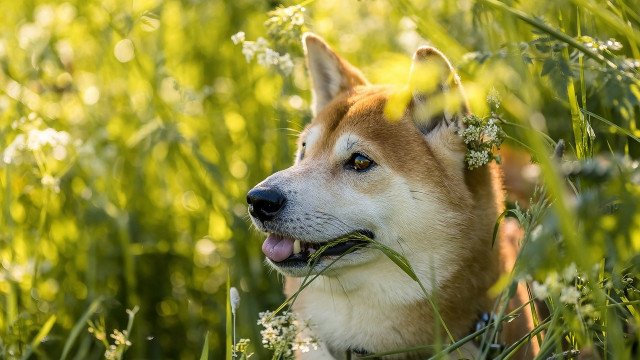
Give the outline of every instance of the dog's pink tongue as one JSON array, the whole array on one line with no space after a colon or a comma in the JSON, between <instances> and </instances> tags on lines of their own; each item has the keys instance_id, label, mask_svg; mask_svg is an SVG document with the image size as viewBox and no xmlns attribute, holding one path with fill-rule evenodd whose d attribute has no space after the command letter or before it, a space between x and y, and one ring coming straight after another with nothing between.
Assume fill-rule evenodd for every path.
<instances>
[{"instance_id":1,"label":"dog's pink tongue","mask_svg":"<svg viewBox=\"0 0 640 360\"><path fill-rule=\"evenodd\" d=\"M286 238L276 234L270 234L264 242L262 248L263 253L271 260L276 262L280 262L288 258L293 253L294 239L290 238Z\"/></svg>"}]
</instances>

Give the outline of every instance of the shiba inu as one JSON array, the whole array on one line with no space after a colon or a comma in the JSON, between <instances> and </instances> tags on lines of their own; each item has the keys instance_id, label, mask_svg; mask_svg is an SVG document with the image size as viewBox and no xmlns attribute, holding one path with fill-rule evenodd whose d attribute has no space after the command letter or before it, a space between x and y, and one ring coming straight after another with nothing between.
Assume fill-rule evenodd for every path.
<instances>
[{"instance_id":1,"label":"shiba inu","mask_svg":"<svg viewBox=\"0 0 640 360\"><path fill-rule=\"evenodd\" d=\"M286 276L286 292L290 295L298 289L302 276L322 274L300 293L293 310L312 321L314 333L322 343L321 349L298 355L304 359L345 359L348 349L357 354L372 354L432 344L448 340L434 309L438 311L454 339L458 340L472 332L481 314L490 312L495 301L487 293L502 272L510 270L516 249L513 240L506 237L491 245L494 224L504 205L499 170L491 164L470 171L464 161L467 148L460 133L464 126L461 118L469 112L461 82L448 59L435 48L421 47L414 53L408 88L404 90L370 84L361 71L339 56L318 35L304 34L303 43L312 82L313 120L300 135L294 166L270 176L251 190L247 197L251 219L259 230L268 234L262 248L269 264ZM310 256L323 246L348 234L360 234L405 256L425 290L380 250L356 238L331 246L321 253L314 267L309 266ZM504 341L512 343L528 332L530 319L525 314L504 326ZM423 350L384 357L389 358L425 358L432 351ZM464 356L471 358L478 356L478 348L470 341L461 349ZM393 100L402 106L397 119L391 119L388 106ZM536 345L531 343L520 351L521 358L531 358ZM512 308L527 301L526 296L515 296ZM436 301L430 304L424 290Z\"/></svg>"}]
</instances>

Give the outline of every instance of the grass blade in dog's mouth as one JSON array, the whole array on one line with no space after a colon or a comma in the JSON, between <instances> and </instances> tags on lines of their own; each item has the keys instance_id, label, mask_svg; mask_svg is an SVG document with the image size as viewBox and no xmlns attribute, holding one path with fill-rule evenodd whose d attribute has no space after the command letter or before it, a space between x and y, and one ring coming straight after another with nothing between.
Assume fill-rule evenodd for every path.
<instances>
[{"instance_id":1,"label":"grass blade in dog's mouth","mask_svg":"<svg viewBox=\"0 0 640 360\"><path fill-rule=\"evenodd\" d=\"M337 256L342 255L356 246L369 243L373 240L374 234L367 230L363 230L350 233L325 243L316 243L302 242L299 240L279 234L271 233L264 242L262 248L263 252L271 261L280 265L291 266L302 266L324 256Z\"/></svg>"}]
</instances>

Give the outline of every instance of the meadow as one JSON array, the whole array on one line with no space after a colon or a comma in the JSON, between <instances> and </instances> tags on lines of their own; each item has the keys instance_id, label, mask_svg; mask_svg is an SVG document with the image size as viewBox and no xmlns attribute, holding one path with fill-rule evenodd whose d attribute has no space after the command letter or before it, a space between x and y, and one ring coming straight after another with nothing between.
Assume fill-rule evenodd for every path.
<instances>
[{"instance_id":1,"label":"meadow","mask_svg":"<svg viewBox=\"0 0 640 360\"><path fill-rule=\"evenodd\" d=\"M506 216L516 218L524 229L523 248L515 269L493 287L499 310L516 282L530 283L530 295L548 303L549 314L537 314L534 338L544 332L539 359L567 359L582 353L585 359L636 359L640 357L640 129L640 1L548 0L521 2L490 0L308 0L303 2L242 0L80 0L60 1L2 1L0 17L0 355L0 359L230 359L228 316L229 284L238 290L237 337L250 340L247 351L260 360L274 356L262 346L258 313L278 308L283 302L282 278L265 266L260 246L265 236L251 229L245 201L247 191L268 175L292 164L297 133L310 121L310 91L299 37L305 30L320 34L374 83L405 84L414 50L430 43L448 56L462 77L474 114L497 119L505 133L505 145L528 154L525 166L539 175L537 190L509 200ZM507 359L523 343L509 344L492 358ZM550 156L562 138L566 147L562 160Z\"/></svg>"}]
</instances>

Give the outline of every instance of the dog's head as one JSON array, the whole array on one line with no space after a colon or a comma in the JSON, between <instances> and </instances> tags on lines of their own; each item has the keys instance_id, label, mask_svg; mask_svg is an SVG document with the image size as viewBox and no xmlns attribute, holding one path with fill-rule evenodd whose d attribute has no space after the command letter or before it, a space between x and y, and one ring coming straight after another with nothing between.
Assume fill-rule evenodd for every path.
<instances>
[{"instance_id":1,"label":"dog's head","mask_svg":"<svg viewBox=\"0 0 640 360\"><path fill-rule=\"evenodd\" d=\"M294 165L267 178L249 192L247 198L251 218L258 229L269 234L262 248L270 264L283 274L290 276L306 276L310 271L308 261L312 253L333 240L351 234L365 235L408 256L415 252L432 254L432 266L438 266L456 253L461 244L456 241L466 221L471 196L465 184L465 145L459 133L462 126L461 116L467 112L465 96L458 78L448 60L438 51L429 47L422 47L414 54L408 87L404 89L369 84L361 72L335 53L322 39L312 34L306 34L303 39L313 87L313 119L300 136ZM364 241L350 240L326 249L311 272L316 274L331 264L325 275L337 274L365 264L374 264L384 258L383 254Z\"/></svg>"}]
</instances>

